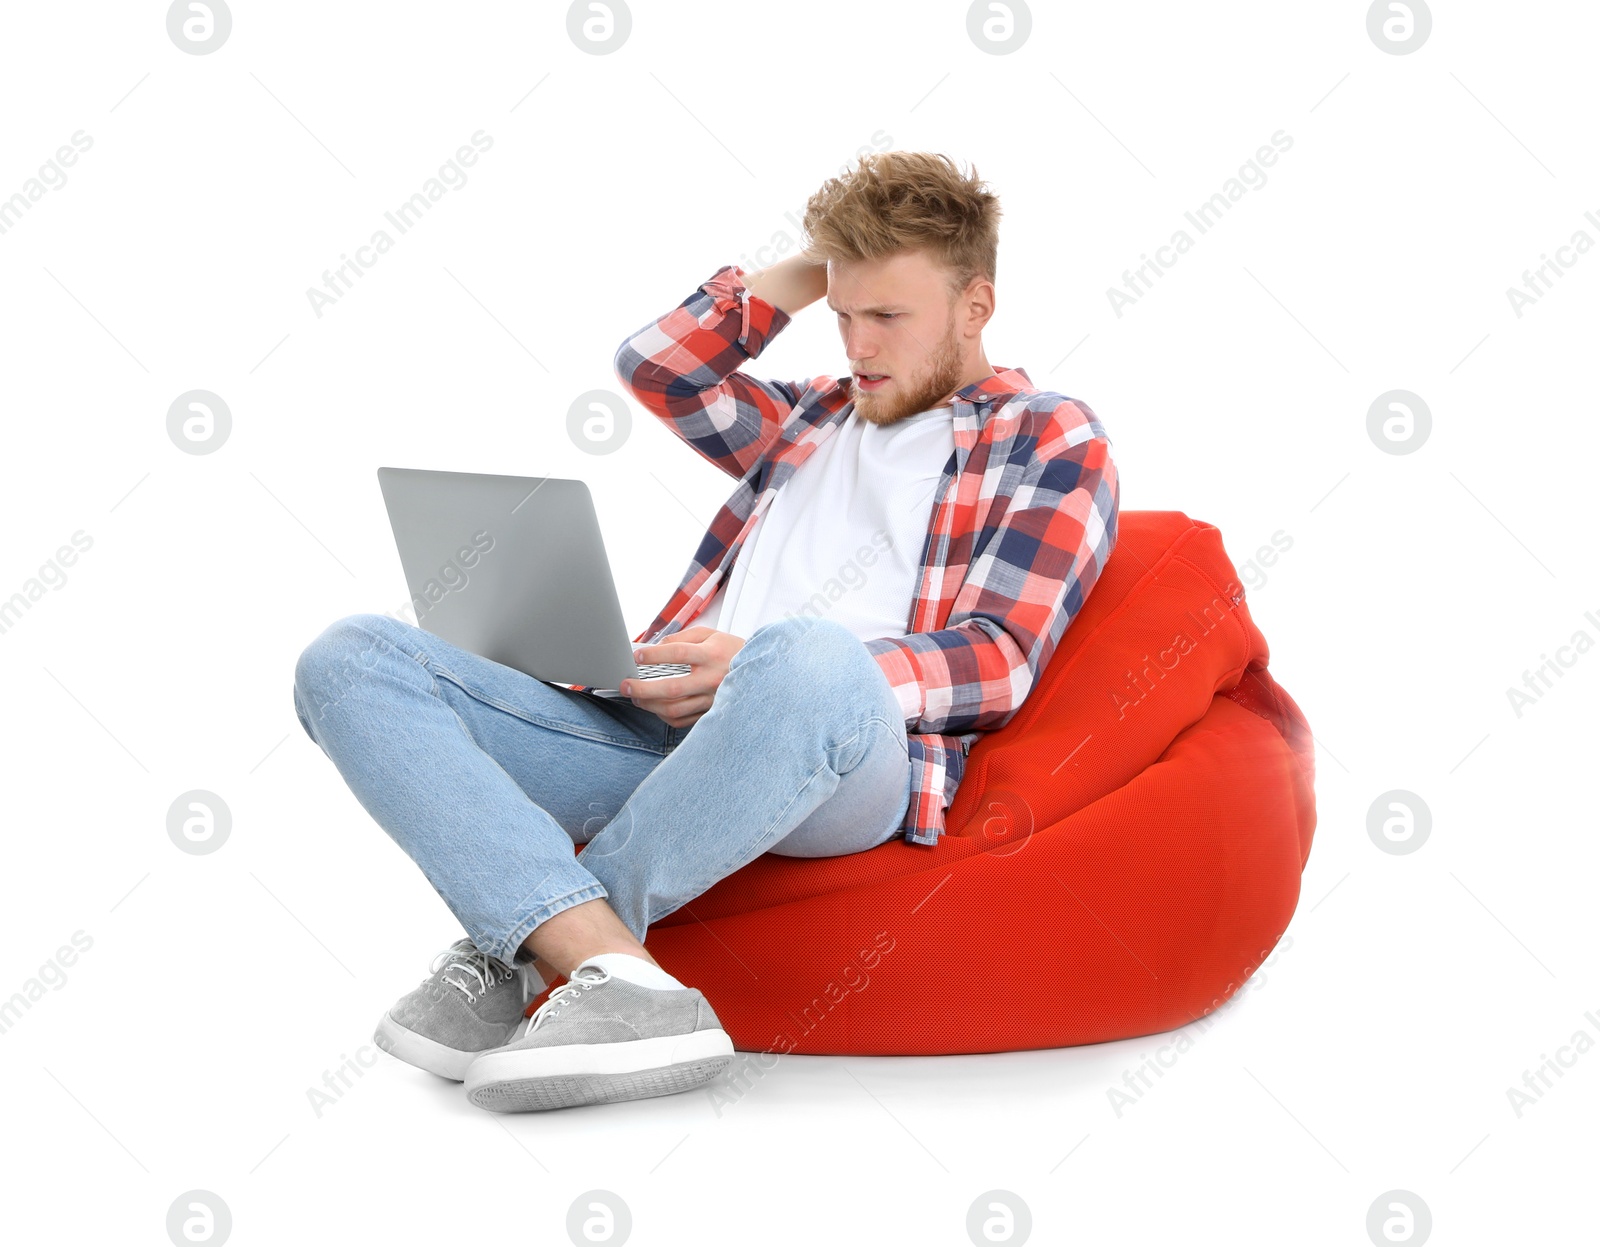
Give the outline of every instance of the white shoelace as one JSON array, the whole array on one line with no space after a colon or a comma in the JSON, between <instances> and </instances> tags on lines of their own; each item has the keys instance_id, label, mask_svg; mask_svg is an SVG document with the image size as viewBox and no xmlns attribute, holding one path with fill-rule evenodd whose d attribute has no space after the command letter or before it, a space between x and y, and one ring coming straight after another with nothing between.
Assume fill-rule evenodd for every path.
<instances>
[{"instance_id":1,"label":"white shoelace","mask_svg":"<svg viewBox=\"0 0 1600 1247\"><path fill-rule=\"evenodd\" d=\"M543 1004L538 1007L530 1017L524 1034L529 1033L555 1012L559 1005L573 1001L590 986L605 982L612 977L609 972L598 966L584 965L576 968L573 975L564 983L553 991Z\"/></svg>"},{"instance_id":2,"label":"white shoelace","mask_svg":"<svg viewBox=\"0 0 1600 1247\"><path fill-rule=\"evenodd\" d=\"M479 951L469 938L463 938L438 955L431 966L430 975L439 973L441 968L446 971L443 981L455 987L467 996L469 1002L476 1002L477 998L466 982L449 977L448 971L456 970L471 976L477 983L479 996L488 992L495 982L507 976L500 972L506 968L502 963Z\"/></svg>"}]
</instances>

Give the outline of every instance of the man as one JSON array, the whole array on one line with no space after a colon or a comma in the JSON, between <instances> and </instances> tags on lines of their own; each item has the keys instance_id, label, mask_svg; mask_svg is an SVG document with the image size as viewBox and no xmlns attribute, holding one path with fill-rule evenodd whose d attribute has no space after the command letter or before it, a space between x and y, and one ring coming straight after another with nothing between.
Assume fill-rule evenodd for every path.
<instances>
[{"instance_id":1,"label":"man","mask_svg":"<svg viewBox=\"0 0 1600 1247\"><path fill-rule=\"evenodd\" d=\"M689 664L689 674L623 686L620 697L536 680L383 615L356 615L335 623L307 647L296 669L295 705L302 723L375 818L418 865L468 931L379 1022L378 1043L402 1059L464 1083L474 1104L501 1112L666 1095L705 1084L727 1065L734 1049L705 997L663 971L641 943L650 925L763 853L817 857L865 851L899 835L912 845L935 843L973 741L1014 717L1097 580L1117 538L1118 480L1105 431L1085 404L1032 387L1024 371L991 367L980 337L994 311L999 202L945 156L887 151L823 185L807 205L807 250L753 275L725 264L679 305L630 336L616 352L617 375L631 394L701 455L738 480L664 609L639 637L638 662ZM757 380L737 370L805 307L821 299L836 319L851 375L790 382ZM565 978L524 1022L529 997Z\"/></svg>"}]
</instances>

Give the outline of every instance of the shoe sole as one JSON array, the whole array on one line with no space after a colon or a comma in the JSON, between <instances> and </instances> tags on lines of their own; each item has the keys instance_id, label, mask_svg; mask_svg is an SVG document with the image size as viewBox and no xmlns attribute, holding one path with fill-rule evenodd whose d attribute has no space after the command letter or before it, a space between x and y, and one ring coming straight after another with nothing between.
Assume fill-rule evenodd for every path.
<instances>
[{"instance_id":1,"label":"shoe sole","mask_svg":"<svg viewBox=\"0 0 1600 1247\"><path fill-rule=\"evenodd\" d=\"M450 1081L463 1082L470 1066L481 1053L454 1049L398 1024L387 1011L375 1030L374 1039L378 1047L405 1062Z\"/></svg>"},{"instance_id":2,"label":"shoe sole","mask_svg":"<svg viewBox=\"0 0 1600 1247\"><path fill-rule=\"evenodd\" d=\"M467 1098L478 1107L495 1112L537 1111L655 1097L691 1090L714 1079L731 1063L734 1051L730 1037L721 1029L705 1029L689 1034L615 1043L490 1051L475 1059L465 1079Z\"/></svg>"}]
</instances>

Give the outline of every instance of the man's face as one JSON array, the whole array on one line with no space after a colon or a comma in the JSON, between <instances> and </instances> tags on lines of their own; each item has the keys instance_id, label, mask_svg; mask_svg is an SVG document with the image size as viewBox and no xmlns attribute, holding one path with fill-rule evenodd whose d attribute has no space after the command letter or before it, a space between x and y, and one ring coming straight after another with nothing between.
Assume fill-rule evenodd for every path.
<instances>
[{"instance_id":1,"label":"man's face","mask_svg":"<svg viewBox=\"0 0 1600 1247\"><path fill-rule=\"evenodd\" d=\"M969 371L957 329L956 303L950 299L945 273L918 250L875 261L829 262L827 306L834 311L852 374L851 394L861 419L884 426L946 404ZM879 374L886 379L874 382L866 377Z\"/></svg>"}]
</instances>

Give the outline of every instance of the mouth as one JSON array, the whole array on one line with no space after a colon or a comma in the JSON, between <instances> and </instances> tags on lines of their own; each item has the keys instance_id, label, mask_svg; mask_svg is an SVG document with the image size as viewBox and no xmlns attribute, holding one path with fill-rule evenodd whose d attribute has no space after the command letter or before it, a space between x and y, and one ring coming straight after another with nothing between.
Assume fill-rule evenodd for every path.
<instances>
[{"instance_id":1,"label":"mouth","mask_svg":"<svg viewBox=\"0 0 1600 1247\"><path fill-rule=\"evenodd\" d=\"M868 391L876 389L887 383L890 378L887 374L876 374L854 373L857 388Z\"/></svg>"}]
</instances>

